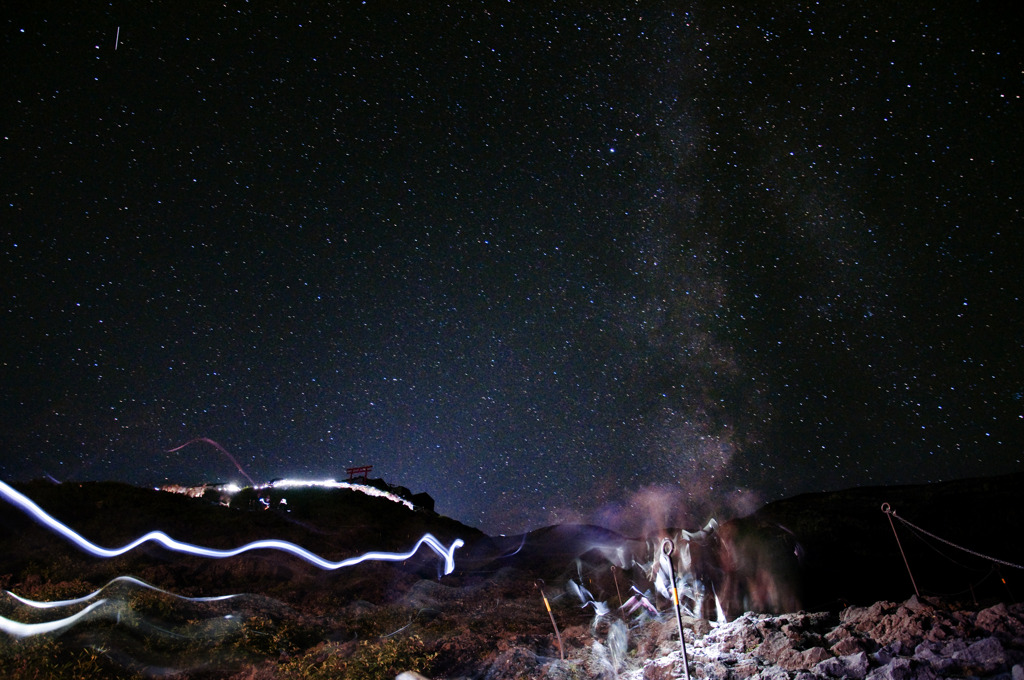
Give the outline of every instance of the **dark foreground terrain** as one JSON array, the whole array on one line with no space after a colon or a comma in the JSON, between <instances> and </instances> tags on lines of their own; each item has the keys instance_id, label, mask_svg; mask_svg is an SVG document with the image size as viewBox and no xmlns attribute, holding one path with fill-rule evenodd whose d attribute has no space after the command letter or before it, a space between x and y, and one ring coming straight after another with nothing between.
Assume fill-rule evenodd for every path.
<instances>
[{"instance_id":1,"label":"dark foreground terrain","mask_svg":"<svg viewBox=\"0 0 1024 680\"><path fill-rule=\"evenodd\" d=\"M113 559L90 556L5 502L0 508L0 585L9 592L0 601L8 632L0 636L0 676L14 678L390 678L406 670L435 678L682 678L678 625L669 595L663 539L672 538L691 676L712 678L885 677L1023 677L1024 611L1015 604L1024 577L1019 492L1024 476L1011 476L923 486L858 490L805 496L768 505L750 517L663 531L651 536L624 537L598 527L557 525L514 537L492 537L431 512L428 502L416 509L351 491L310 489L288 492L287 505L272 497L269 511L252 498L225 508L212 493L200 499L111 483L64 484L32 483L17 487L45 510L99 546L120 546L153 529L203 547L229 549L264 538L284 539L334 561L373 551L406 552L428 531L446 546L461 538L453 573L444 574L444 561L426 546L409 559L323 570L285 552L264 549L222 559L182 555L150 542ZM898 542L881 504L894 508ZM66 621L51 631L16 626ZM37 604L86 597L55 608Z\"/></svg>"}]
</instances>

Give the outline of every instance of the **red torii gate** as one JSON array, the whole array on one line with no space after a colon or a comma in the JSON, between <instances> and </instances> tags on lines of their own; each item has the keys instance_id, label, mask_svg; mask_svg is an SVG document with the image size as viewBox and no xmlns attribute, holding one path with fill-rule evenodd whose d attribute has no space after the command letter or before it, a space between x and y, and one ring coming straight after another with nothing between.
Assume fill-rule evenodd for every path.
<instances>
[{"instance_id":1,"label":"red torii gate","mask_svg":"<svg viewBox=\"0 0 1024 680\"><path fill-rule=\"evenodd\" d=\"M367 465L363 466L360 466L345 468L348 475L348 480L351 481L355 479L361 479L365 481L368 479L368 474L373 470L373 465Z\"/></svg>"}]
</instances>

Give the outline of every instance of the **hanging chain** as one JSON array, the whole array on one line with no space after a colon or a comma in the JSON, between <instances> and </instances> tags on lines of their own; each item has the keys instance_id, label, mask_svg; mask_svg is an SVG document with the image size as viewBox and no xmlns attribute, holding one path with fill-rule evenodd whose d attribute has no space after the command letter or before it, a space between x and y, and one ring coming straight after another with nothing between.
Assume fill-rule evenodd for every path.
<instances>
[{"instance_id":1,"label":"hanging chain","mask_svg":"<svg viewBox=\"0 0 1024 680\"><path fill-rule=\"evenodd\" d=\"M896 518L909 527L945 544L980 558L1006 566L1024 570L1024 566L992 557L959 545L925 530L900 516L890 507L888 503L882 505L882 511L891 516Z\"/></svg>"}]
</instances>

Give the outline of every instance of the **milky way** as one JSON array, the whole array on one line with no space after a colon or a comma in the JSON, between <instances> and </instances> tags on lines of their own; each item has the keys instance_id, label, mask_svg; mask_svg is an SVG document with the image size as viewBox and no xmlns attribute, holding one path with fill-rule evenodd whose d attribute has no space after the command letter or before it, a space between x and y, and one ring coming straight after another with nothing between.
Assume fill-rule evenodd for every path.
<instances>
[{"instance_id":1,"label":"milky way","mask_svg":"<svg viewBox=\"0 0 1024 680\"><path fill-rule=\"evenodd\" d=\"M197 437L217 441L257 480L289 476L344 477L345 466L373 464L375 476L435 496L438 511L490 531L513 531L571 519L634 527L652 512L699 527L709 513L737 513L783 495L871 484L909 483L1020 470L1023 420L1020 159L1024 150L1021 15L963 1L932 11L886 3L628 6L611 12L497 2L411 5L278 3L257 8L234 1L196 9L160 2L51 10L42 3L3 23L0 251L0 430L3 479L116 480L139 484L241 480L234 466L209 446L167 451Z\"/></svg>"}]
</instances>

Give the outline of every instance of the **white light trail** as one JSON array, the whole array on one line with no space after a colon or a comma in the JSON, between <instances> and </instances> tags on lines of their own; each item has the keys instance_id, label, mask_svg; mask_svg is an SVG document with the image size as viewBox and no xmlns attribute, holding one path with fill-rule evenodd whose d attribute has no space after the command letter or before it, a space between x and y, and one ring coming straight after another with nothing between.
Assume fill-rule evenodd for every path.
<instances>
[{"instance_id":1,"label":"white light trail","mask_svg":"<svg viewBox=\"0 0 1024 680\"><path fill-rule=\"evenodd\" d=\"M235 594L219 596L199 597L194 598L176 594L157 587L131 576L119 576L109 581L106 585L87 595L72 599L55 601L36 601L18 595L11 591L5 591L8 595L24 605L39 609L46 609L83 604L95 598L105 590L120 582L128 583L156 591L175 598L193 602L217 602L240 596Z\"/></svg>"},{"instance_id":2,"label":"white light trail","mask_svg":"<svg viewBox=\"0 0 1024 680\"><path fill-rule=\"evenodd\" d=\"M26 623L14 621L0 616L0 630L14 637L22 638L61 630L74 624L91 613L91 612L104 604L107 600L99 600L74 615L61 619L40 623Z\"/></svg>"},{"instance_id":3,"label":"white light trail","mask_svg":"<svg viewBox=\"0 0 1024 680\"><path fill-rule=\"evenodd\" d=\"M403 561L412 557L425 544L445 561L444 575L450 574L454 569L454 551L464 545L463 539L457 539L447 547L429 533L424 535L410 551L403 553L371 552L339 561L330 561L300 546L277 539L268 539L255 541L237 548L227 550L206 548L175 540L162 531L150 532L123 546L116 548L105 548L91 542L47 513L29 498L4 482L0 480L0 494L12 504L18 507L42 524L84 550L98 556L108 558L122 555L148 542L155 542L172 551L213 558L233 557L252 550L271 549L290 553L324 570L333 570L353 566L366 561Z\"/></svg>"}]
</instances>

